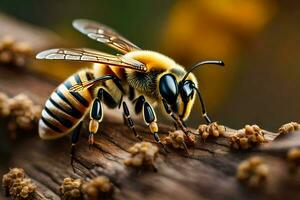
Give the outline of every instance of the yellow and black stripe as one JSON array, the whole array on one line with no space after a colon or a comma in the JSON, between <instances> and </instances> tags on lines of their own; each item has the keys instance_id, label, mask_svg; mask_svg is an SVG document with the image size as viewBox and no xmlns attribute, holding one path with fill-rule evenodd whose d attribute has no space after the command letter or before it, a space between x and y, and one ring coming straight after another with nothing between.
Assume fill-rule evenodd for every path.
<instances>
[{"instance_id":1,"label":"yellow and black stripe","mask_svg":"<svg viewBox=\"0 0 300 200\"><path fill-rule=\"evenodd\" d=\"M65 82L64 82L51 94L50 98L46 101L39 124L39 134L41 138L46 139L52 139L60 137L70 132L79 122L83 117L86 111L93 99L92 94L89 90L85 90L78 92L70 92L69 90L73 85L81 83L93 79L93 75L91 71L87 70L82 70L69 77Z\"/></svg>"}]
</instances>

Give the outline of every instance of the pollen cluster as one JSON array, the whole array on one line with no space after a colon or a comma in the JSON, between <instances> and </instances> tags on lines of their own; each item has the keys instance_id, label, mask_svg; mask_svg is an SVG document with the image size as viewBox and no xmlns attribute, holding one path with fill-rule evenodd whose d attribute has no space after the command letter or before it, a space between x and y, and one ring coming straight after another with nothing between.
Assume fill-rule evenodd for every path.
<instances>
[{"instance_id":1,"label":"pollen cluster","mask_svg":"<svg viewBox=\"0 0 300 200\"><path fill-rule=\"evenodd\" d=\"M12 137L16 137L16 132L18 129L23 130L30 130L34 128L37 124L41 111L41 107L37 105L34 104L33 101L23 94L20 94L12 98L9 98L6 94L2 93L0 93L0 118L3 118L8 120L8 129L10 132Z\"/></svg>"},{"instance_id":2,"label":"pollen cluster","mask_svg":"<svg viewBox=\"0 0 300 200\"><path fill-rule=\"evenodd\" d=\"M231 136L229 137L229 141L232 148L239 149L247 149L251 148L257 144L260 144L265 142L264 134L262 130L259 126L255 125L246 125L245 128L239 130Z\"/></svg>"},{"instance_id":3,"label":"pollen cluster","mask_svg":"<svg viewBox=\"0 0 300 200\"><path fill-rule=\"evenodd\" d=\"M268 175L268 171L269 171L268 167L263 161L260 157L252 157L240 163L238 167L236 175L237 179L247 184L251 187L257 187L261 185L265 182Z\"/></svg>"},{"instance_id":4,"label":"pollen cluster","mask_svg":"<svg viewBox=\"0 0 300 200\"><path fill-rule=\"evenodd\" d=\"M300 124L296 122L291 122L286 124L285 124L280 127L279 129L279 133L284 134L285 134L298 130L300 130Z\"/></svg>"},{"instance_id":5,"label":"pollen cluster","mask_svg":"<svg viewBox=\"0 0 300 200\"><path fill-rule=\"evenodd\" d=\"M129 149L129 152L131 155L132 156L128 159L124 161L124 164L129 167L136 167L149 166L153 167L158 154L159 149L158 148L157 146L152 144L149 142L139 142L141 143L137 143L134 145Z\"/></svg>"},{"instance_id":6,"label":"pollen cluster","mask_svg":"<svg viewBox=\"0 0 300 200\"><path fill-rule=\"evenodd\" d=\"M218 137L224 134L226 129L225 128L224 126L220 125L219 125L215 122L212 123L207 125L206 124L202 124L198 127L198 131L202 139L204 140L208 138L210 136Z\"/></svg>"},{"instance_id":7,"label":"pollen cluster","mask_svg":"<svg viewBox=\"0 0 300 200\"><path fill-rule=\"evenodd\" d=\"M111 195L113 191L113 185L107 177L103 176L99 176L87 182L82 185L82 192L84 196L84 199L91 200L96 200L105 198Z\"/></svg>"},{"instance_id":8,"label":"pollen cluster","mask_svg":"<svg viewBox=\"0 0 300 200\"><path fill-rule=\"evenodd\" d=\"M32 54L32 48L26 43L22 42L18 42L11 37L7 36L0 39L0 63L9 64L11 64L17 66L24 66L26 63L28 59Z\"/></svg>"},{"instance_id":9,"label":"pollen cluster","mask_svg":"<svg viewBox=\"0 0 300 200\"><path fill-rule=\"evenodd\" d=\"M2 183L5 190L7 196L11 196L12 198L17 200L28 199L32 198L34 196L36 188L35 184L32 183L31 179L27 178L26 178L24 170L19 168L12 168L8 173L3 176Z\"/></svg>"},{"instance_id":10,"label":"pollen cluster","mask_svg":"<svg viewBox=\"0 0 300 200\"><path fill-rule=\"evenodd\" d=\"M78 200L82 199L82 195L81 191L82 181L79 179L65 178L62 185L60 187L59 192L60 190L60 195L62 200Z\"/></svg>"},{"instance_id":11,"label":"pollen cluster","mask_svg":"<svg viewBox=\"0 0 300 200\"><path fill-rule=\"evenodd\" d=\"M171 145L175 148L179 148L184 149L185 147L184 148L185 143L188 144L195 144L195 135L190 135L188 138L186 135L182 130L174 130L176 131L169 132L169 134L164 140L165 144L170 145Z\"/></svg>"}]
</instances>

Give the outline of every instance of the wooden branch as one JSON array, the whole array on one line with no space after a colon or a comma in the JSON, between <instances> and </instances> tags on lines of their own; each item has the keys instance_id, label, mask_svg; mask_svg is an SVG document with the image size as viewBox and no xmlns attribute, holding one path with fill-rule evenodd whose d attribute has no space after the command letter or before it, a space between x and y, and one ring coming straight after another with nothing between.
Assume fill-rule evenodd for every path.
<instances>
[{"instance_id":1,"label":"wooden branch","mask_svg":"<svg viewBox=\"0 0 300 200\"><path fill-rule=\"evenodd\" d=\"M156 163L159 172L145 171L138 172L124 166L123 162L129 155L128 150L130 146L137 142L134 136L112 112L105 112L105 121L101 126L101 131L96 135L94 148L88 149L87 138L85 127L82 132L83 137L79 141L75 163L77 173L73 173L70 163L69 154L70 143L68 137L52 141L42 141L35 132L33 136L11 141L10 157L4 160L5 166L1 165L1 172L7 171L9 167L22 167L27 174L37 185L39 199L59 199L58 189L65 177L80 178L84 180L100 175L108 176L115 185L115 192L112 198L119 199L230 199L271 198L295 198L299 193L298 187L300 186L299 177L289 175L285 160L278 157L271 156L266 149L260 148L255 151L231 151L225 138L209 139L205 142L197 142L195 146L189 149L189 156L183 151L170 148L171 152L167 154L161 152ZM0 92L5 92L12 96L21 92L26 94L36 102L42 104L51 92L55 85L29 74L20 74L16 71L0 68ZM236 168L240 161L253 154L262 154L270 168L270 175L264 188L258 191L249 190L235 179ZM143 136L152 140L146 127L138 125L136 130ZM171 128L160 124L160 135L165 136Z\"/></svg>"}]
</instances>

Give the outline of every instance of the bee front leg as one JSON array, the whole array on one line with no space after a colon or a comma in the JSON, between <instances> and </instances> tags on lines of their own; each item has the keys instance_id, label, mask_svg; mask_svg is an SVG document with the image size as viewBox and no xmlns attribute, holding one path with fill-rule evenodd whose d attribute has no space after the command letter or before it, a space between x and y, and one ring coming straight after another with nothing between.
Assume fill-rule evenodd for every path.
<instances>
[{"instance_id":1,"label":"bee front leg","mask_svg":"<svg viewBox=\"0 0 300 200\"><path fill-rule=\"evenodd\" d=\"M173 112L170 107L164 99L162 99L163 104L166 112L171 116L174 121L176 125L175 128L179 128L178 127L185 133L188 138L189 138L189 133L191 133L191 132L187 127L182 119Z\"/></svg>"},{"instance_id":2,"label":"bee front leg","mask_svg":"<svg viewBox=\"0 0 300 200\"><path fill-rule=\"evenodd\" d=\"M162 143L158 134L158 126L156 121L157 121L156 115L154 111L154 110L150 104L146 101L143 105L143 113L144 121L149 128L154 137L155 141L163 147L164 151L168 152L164 144Z\"/></svg>"},{"instance_id":3,"label":"bee front leg","mask_svg":"<svg viewBox=\"0 0 300 200\"><path fill-rule=\"evenodd\" d=\"M92 106L90 112L89 132L89 144L90 148L93 144L94 142L94 134L97 133L99 127L99 123L102 121L103 117L103 110L102 106L101 101L97 96L93 101Z\"/></svg>"}]
</instances>

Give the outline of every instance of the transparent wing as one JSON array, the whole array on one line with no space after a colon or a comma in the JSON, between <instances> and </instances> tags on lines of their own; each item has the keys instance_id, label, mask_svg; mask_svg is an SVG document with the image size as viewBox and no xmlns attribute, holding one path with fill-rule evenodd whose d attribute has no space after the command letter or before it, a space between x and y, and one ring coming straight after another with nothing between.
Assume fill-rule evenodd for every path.
<instances>
[{"instance_id":1,"label":"transparent wing","mask_svg":"<svg viewBox=\"0 0 300 200\"><path fill-rule=\"evenodd\" d=\"M88 49L78 49L61 48L57 49L51 49L43 51L37 54L36 57L38 59L60 60L66 60L81 61L99 63L117 66L125 68L130 68L135 70L144 72L147 70L145 65L142 63L133 59L119 55L113 55L94 50Z\"/></svg>"},{"instance_id":2,"label":"transparent wing","mask_svg":"<svg viewBox=\"0 0 300 200\"><path fill-rule=\"evenodd\" d=\"M102 43L107 44L107 45L120 51L123 53L125 53L136 50L140 50L140 48L135 45L116 32L116 31L106 26L96 22L89 20L82 19L78 19L78 20L73 21L73 27L82 33L95 40Z\"/></svg>"}]
</instances>

